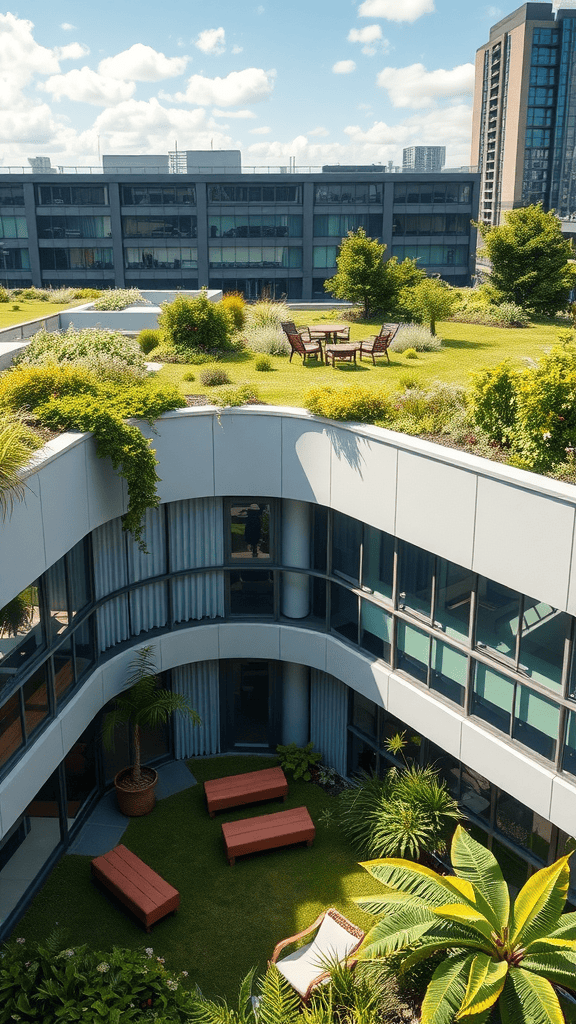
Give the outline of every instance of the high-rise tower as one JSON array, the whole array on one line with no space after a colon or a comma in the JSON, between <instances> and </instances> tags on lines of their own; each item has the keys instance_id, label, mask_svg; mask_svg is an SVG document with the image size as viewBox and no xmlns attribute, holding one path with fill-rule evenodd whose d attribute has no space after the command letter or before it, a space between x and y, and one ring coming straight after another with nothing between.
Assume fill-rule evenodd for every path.
<instances>
[{"instance_id":1,"label":"high-rise tower","mask_svg":"<svg viewBox=\"0 0 576 1024\"><path fill-rule=\"evenodd\" d=\"M480 220L497 225L507 210L541 201L546 209L555 209L562 219L576 218L575 134L576 128L576 9L567 7L555 10L552 3L526 3L491 28L489 41L477 51L471 159L481 173Z\"/></svg>"}]
</instances>

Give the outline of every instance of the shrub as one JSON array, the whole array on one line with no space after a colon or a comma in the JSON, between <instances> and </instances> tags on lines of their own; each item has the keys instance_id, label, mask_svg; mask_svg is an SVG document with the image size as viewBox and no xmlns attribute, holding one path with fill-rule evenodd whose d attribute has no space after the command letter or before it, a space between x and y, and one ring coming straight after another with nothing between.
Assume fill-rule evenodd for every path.
<instances>
[{"instance_id":1,"label":"shrub","mask_svg":"<svg viewBox=\"0 0 576 1024\"><path fill-rule=\"evenodd\" d=\"M554 347L550 352L540 358L536 366L520 373L516 379L516 423L512 434L513 448L537 471L548 470L565 461L567 454L573 454L576 435L576 349L568 345Z\"/></svg>"},{"instance_id":2,"label":"shrub","mask_svg":"<svg viewBox=\"0 0 576 1024\"><path fill-rule=\"evenodd\" d=\"M212 400L215 404L221 407L236 407L251 403L257 403L259 400L259 395L256 389L250 384L240 384L229 388L222 388L215 396Z\"/></svg>"},{"instance_id":3,"label":"shrub","mask_svg":"<svg viewBox=\"0 0 576 1024\"><path fill-rule=\"evenodd\" d=\"M302 778L306 781L311 780L311 774L310 769L316 765L321 761L322 756L320 752L313 750L314 746L313 742L309 742L306 746L300 747L295 743L284 745L278 745L276 749L281 766L284 771L292 771L294 779Z\"/></svg>"},{"instance_id":4,"label":"shrub","mask_svg":"<svg viewBox=\"0 0 576 1024\"><path fill-rule=\"evenodd\" d=\"M201 352L191 352L185 357L181 361L191 365L200 365L215 362L219 357L218 353L217 355Z\"/></svg>"},{"instance_id":5,"label":"shrub","mask_svg":"<svg viewBox=\"0 0 576 1024\"><path fill-rule=\"evenodd\" d=\"M11 308L13 312L14 311L18 311L22 308L21 307L18 303L14 303Z\"/></svg>"},{"instance_id":6,"label":"shrub","mask_svg":"<svg viewBox=\"0 0 576 1024\"><path fill-rule=\"evenodd\" d=\"M406 349L404 354L407 359L417 359L418 357L416 349L412 348L407 348L409 349Z\"/></svg>"},{"instance_id":7,"label":"shrub","mask_svg":"<svg viewBox=\"0 0 576 1024\"><path fill-rule=\"evenodd\" d=\"M374 423L378 421L387 419L391 412L391 403L388 395L375 393L358 385L352 385L336 389L330 386L324 386L309 389L304 396L305 407L314 414L336 420L349 420L364 423Z\"/></svg>"},{"instance_id":8,"label":"shrub","mask_svg":"<svg viewBox=\"0 0 576 1024\"><path fill-rule=\"evenodd\" d=\"M233 328L232 316L221 303L212 303L208 298L206 288L200 294L195 300L178 295L173 303L164 303L158 321L163 343L171 345L178 353L185 355L193 351L212 352L224 352L229 346Z\"/></svg>"},{"instance_id":9,"label":"shrub","mask_svg":"<svg viewBox=\"0 0 576 1024\"><path fill-rule=\"evenodd\" d=\"M433 336L427 328L421 325L410 323L402 326L391 343L390 350L400 353L404 352L410 348L420 351L438 351L442 345L441 339L437 336Z\"/></svg>"},{"instance_id":10,"label":"shrub","mask_svg":"<svg viewBox=\"0 0 576 1024\"><path fill-rule=\"evenodd\" d=\"M157 348L154 349L154 362L173 364L185 364L193 360L179 353L170 345L160 343ZM207 359L212 362L211 357L207 357Z\"/></svg>"},{"instance_id":11,"label":"shrub","mask_svg":"<svg viewBox=\"0 0 576 1024\"><path fill-rule=\"evenodd\" d=\"M187 382L190 382L195 380L195 374L190 371L184 374L182 379Z\"/></svg>"},{"instance_id":12,"label":"shrub","mask_svg":"<svg viewBox=\"0 0 576 1024\"><path fill-rule=\"evenodd\" d=\"M147 304L148 300L144 299L141 293L137 288L131 289L110 289L95 300L93 308L97 310L110 310L115 311L122 310L134 304Z\"/></svg>"},{"instance_id":13,"label":"shrub","mask_svg":"<svg viewBox=\"0 0 576 1024\"><path fill-rule=\"evenodd\" d=\"M436 321L448 319L459 304L459 296L457 291L446 282L436 277L426 277L412 287L403 289L400 297L403 303L410 312L415 321L429 324L430 334L436 335Z\"/></svg>"},{"instance_id":14,"label":"shrub","mask_svg":"<svg viewBox=\"0 0 576 1024\"><path fill-rule=\"evenodd\" d=\"M223 296L222 305L232 316L234 330L239 331L245 326L246 320L246 304L242 293L236 291L227 293Z\"/></svg>"},{"instance_id":15,"label":"shrub","mask_svg":"<svg viewBox=\"0 0 576 1024\"><path fill-rule=\"evenodd\" d=\"M411 434L436 434L452 432L455 426L466 418L466 405L465 390L459 386L447 384L441 381L436 381L427 389L411 387L393 397L395 410L393 428Z\"/></svg>"},{"instance_id":16,"label":"shrub","mask_svg":"<svg viewBox=\"0 0 576 1024\"><path fill-rule=\"evenodd\" d=\"M74 293L74 299L95 299L100 298L103 294L102 290L97 289L88 287L89 288L84 288L76 289Z\"/></svg>"},{"instance_id":17,"label":"shrub","mask_svg":"<svg viewBox=\"0 0 576 1024\"><path fill-rule=\"evenodd\" d=\"M72 302L76 294L75 289L68 287L63 287L58 289L51 289L48 294L48 301L49 301L55 304L63 304Z\"/></svg>"},{"instance_id":18,"label":"shrub","mask_svg":"<svg viewBox=\"0 0 576 1024\"><path fill-rule=\"evenodd\" d=\"M250 306L248 310L247 321L247 327L262 327L266 328L275 327L280 327L281 322L290 320L292 315L291 310L285 302L263 299Z\"/></svg>"},{"instance_id":19,"label":"shrub","mask_svg":"<svg viewBox=\"0 0 576 1024\"><path fill-rule=\"evenodd\" d=\"M137 344L139 345L142 352L146 355L148 354L160 344L160 331L155 329L142 329L136 339Z\"/></svg>"},{"instance_id":20,"label":"shrub","mask_svg":"<svg viewBox=\"0 0 576 1024\"><path fill-rule=\"evenodd\" d=\"M152 949L137 950L115 947L109 952L94 950L87 945L64 949L59 933L55 932L46 941L32 944L17 939L5 946L0 958L0 987L2 991L2 1021L81 1021L85 1024L100 1024L104 1022L135 1022L156 1019L176 1024L187 1020L198 997L183 987L183 977L166 969L161 958L155 956Z\"/></svg>"},{"instance_id":21,"label":"shrub","mask_svg":"<svg viewBox=\"0 0 576 1024\"><path fill-rule=\"evenodd\" d=\"M0 303L7 303L10 299L10 294L7 289L0 285Z\"/></svg>"},{"instance_id":22,"label":"shrub","mask_svg":"<svg viewBox=\"0 0 576 1024\"><path fill-rule=\"evenodd\" d=\"M212 387L232 383L226 370L220 367L210 367L200 372L199 379L204 386Z\"/></svg>"},{"instance_id":23,"label":"shrub","mask_svg":"<svg viewBox=\"0 0 576 1024\"><path fill-rule=\"evenodd\" d=\"M276 325L269 326L249 326L245 332L244 341L245 347L255 352L276 356L289 354L290 350L290 346L285 333L282 328Z\"/></svg>"},{"instance_id":24,"label":"shrub","mask_svg":"<svg viewBox=\"0 0 576 1024\"><path fill-rule=\"evenodd\" d=\"M97 327L77 330L71 326L66 332L47 332L43 330L34 335L30 343L15 359L14 363L39 366L49 363L73 363L77 366L85 368L100 376L117 379L126 376L143 378L147 372L142 352L136 343L119 332Z\"/></svg>"},{"instance_id":25,"label":"shrub","mask_svg":"<svg viewBox=\"0 0 576 1024\"><path fill-rule=\"evenodd\" d=\"M255 370L262 372L268 372L272 370L272 362L271 358L267 355L260 355L255 361Z\"/></svg>"},{"instance_id":26,"label":"shrub","mask_svg":"<svg viewBox=\"0 0 576 1024\"><path fill-rule=\"evenodd\" d=\"M526 328L530 326L530 318L527 312L518 305L512 302L504 302L496 305L472 303L468 301L450 318L455 321L508 328Z\"/></svg>"},{"instance_id":27,"label":"shrub","mask_svg":"<svg viewBox=\"0 0 576 1024\"><path fill-rule=\"evenodd\" d=\"M419 379L416 373L409 371L405 371L399 375L399 383L402 389L407 390L413 389L418 387Z\"/></svg>"},{"instance_id":28,"label":"shrub","mask_svg":"<svg viewBox=\"0 0 576 1024\"><path fill-rule=\"evenodd\" d=\"M501 444L509 441L516 417L517 386L519 371L515 369L509 361L505 361L471 375L471 383L468 395L469 408L473 422L485 432L489 439Z\"/></svg>"}]
</instances>

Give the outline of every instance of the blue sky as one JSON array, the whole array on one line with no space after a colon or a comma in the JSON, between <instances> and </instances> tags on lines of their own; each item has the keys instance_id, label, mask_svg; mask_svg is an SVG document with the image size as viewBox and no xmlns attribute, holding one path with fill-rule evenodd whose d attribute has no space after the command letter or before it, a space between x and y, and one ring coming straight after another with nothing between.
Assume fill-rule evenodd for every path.
<instances>
[{"instance_id":1,"label":"blue sky","mask_svg":"<svg viewBox=\"0 0 576 1024\"><path fill-rule=\"evenodd\" d=\"M469 164L474 51L487 40L490 26L513 9L456 0L253 0L170 0L129 4L120 0L99 0L94 4L64 0L27 0L24 6L0 14L0 87L3 95L0 122L0 166L26 165L28 156L49 155L54 165L97 165L99 153L165 153L171 149L241 149L243 166L286 165L293 156L298 167L331 163L401 163L403 146L418 144L446 145L448 166Z\"/></svg>"}]
</instances>

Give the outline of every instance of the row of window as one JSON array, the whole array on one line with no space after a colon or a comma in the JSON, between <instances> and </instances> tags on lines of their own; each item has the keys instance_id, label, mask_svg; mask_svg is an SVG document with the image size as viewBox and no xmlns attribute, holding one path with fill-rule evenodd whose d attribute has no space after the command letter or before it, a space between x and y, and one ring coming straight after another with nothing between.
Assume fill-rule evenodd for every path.
<instances>
[{"instance_id":1,"label":"row of window","mask_svg":"<svg viewBox=\"0 0 576 1024\"><path fill-rule=\"evenodd\" d=\"M76 216L72 215L62 216L37 216L37 223L38 238L43 239L60 238L109 238L112 233L110 216Z\"/></svg>"},{"instance_id":2,"label":"row of window","mask_svg":"<svg viewBox=\"0 0 576 1024\"><path fill-rule=\"evenodd\" d=\"M0 206L24 206L24 195L23 184L17 185L0 185Z\"/></svg>"},{"instance_id":3,"label":"row of window","mask_svg":"<svg viewBox=\"0 0 576 1024\"><path fill-rule=\"evenodd\" d=\"M18 216L0 215L0 239L8 238L12 239L17 238L28 238L28 230L25 216Z\"/></svg>"},{"instance_id":4,"label":"row of window","mask_svg":"<svg viewBox=\"0 0 576 1024\"><path fill-rule=\"evenodd\" d=\"M112 248L39 248L40 266L42 270L97 270L114 267Z\"/></svg>"},{"instance_id":5,"label":"row of window","mask_svg":"<svg viewBox=\"0 0 576 1024\"><path fill-rule=\"evenodd\" d=\"M127 247L124 251L124 261L126 269L197 269L197 249L186 247Z\"/></svg>"},{"instance_id":6,"label":"row of window","mask_svg":"<svg viewBox=\"0 0 576 1024\"><path fill-rule=\"evenodd\" d=\"M426 204L444 203L449 204L455 203L470 204L472 193L472 187L471 183L447 182L416 182L412 183L394 183L394 204L413 204L417 203Z\"/></svg>"},{"instance_id":7,"label":"row of window","mask_svg":"<svg viewBox=\"0 0 576 1024\"><path fill-rule=\"evenodd\" d=\"M367 182L354 184L340 183L336 184L316 183L314 187L314 204L351 203L382 204L382 187L380 183Z\"/></svg>"},{"instance_id":8,"label":"row of window","mask_svg":"<svg viewBox=\"0 0 576 1024\"><path fill-rule=\"evenodd\" d=\"M35 186L37 205L71 205L75 206L86 205L109 205L108 189L106 185L55 185L39 185Z\"/></svg>"},{"instance_id":9,"label":"row of window","mask_svg":"<svg viewBox=\"0 0 576 1024\"><path fill-rule=\"evenodd\" d=\"M296 203L302 204L302 185L239 185L222 183L222 184L207 185L208 203L246 202L265 203L271 202Z\"/></svg>"},{"instance_id":10,"label":"row of window","mask_svg":"<svg viewBox=\"0 0 576 1024\"><path fill-rule=\"evenodd\" d=\"M0 271L19 270L30 270L29 249L9 248L0 245Z\"/></svg>"},{"instance_id":11,"label":"row of window","mask_svg":"<svg viewBox=\"0 0 576 1024\"><path fill-rule=\"evenodd\" d=\"M468 234L470 230L470 218L463 214L394 214L393 221L393 235L423 235Z\"/></svg>"},{"instance_id":12,"label":"row of window","mask_svg":"<svg viewBox=\"0 0 576 1024\"><path fill-rule=\"evenodd\" d=\"M344 214L316 214L313 218L313 233L315 237L328 237L345 238L349 231L356 232L361 227L369 237L377 238L382 235L382 216L378 214L360 214L346 213Z\"/></svg>"},{"instance_id":13,"label":"row of window","mask_svg":"<svg viewBox=\"0 0 576 1024\"><path fill-rule=\"evenodd\" d=\"M469 250L467 245L418 244L408 245L401 245L393 244L392 249L392 256L396 256L399 261L409 258L419 260L424 266L466 266L468 262Z\"/></svg>"},{"instance_id":14,"label":"row of window","mask_svg":"<svg viewBox=\"0 0 576 1024\"><path fill-rule=\"evenodd\" d=\"M213 268L236 267L267 267L302 268L302 247L298 246L237 246L221 247L211 246L209 250L209 266Z\"/></svg>"},{"instance_id":15,"label":"row of window","mask_svg":"<svg viewBox=\"0 0 576 1024\"><path fill-rule=\"evenodd\" d=\"M302 237L302 215L278 214L250 214L246 213L216 216L210 215L208 219L208 233L211 238L223 238L234 237L249 238L272 237Z\"/></svg>"},{"instance_id":16,"label":"row of window","mask_svg":"<svg viewBox=\"0 0 576 1024\"><path fill-rule=\"evenodd\" d=\"M148 206L175 205L196 205L196 190L194 185L177 186L163 185L122 185L120 188L121 202L123 206L143 205Z\"/></svg>"},{"instance_id":17,"label":"row of window","mask_svg":"<svg viewBox=\"0 0 576 1024\"><path fill-rule=\"evenodd\" d=\"M188 215L163 215L154 217L122 217L122 230L124 237L162 238L177 237L197 238L197 217Z\"/></svg>"}]
</instances>

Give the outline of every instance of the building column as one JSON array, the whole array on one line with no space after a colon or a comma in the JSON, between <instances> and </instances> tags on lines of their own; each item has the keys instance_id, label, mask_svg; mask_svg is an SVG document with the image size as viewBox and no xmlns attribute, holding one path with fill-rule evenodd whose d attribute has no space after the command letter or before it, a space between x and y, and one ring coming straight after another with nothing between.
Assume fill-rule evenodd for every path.
<instances>
[{"instance_id":1,"label":"building column","mask_svg":"<svg viewBox=\"0 0 576 1024\"><path fill-rule=\"evenodd\" d=\"M306 503L291 499L284 499L282 506L282 564L305 569L310 566L310 506ZM284 572L282 576L282 614L290 618L297 619L305 618L310 612L310 589L308 574Z\"/></svg>"},{"instance_id":2,"label":"building column","mask_svg":"<svg viewBox=\"0 0 576 1024\"><path fill-rule=\"evenodd\" d=\"M295 743L299 746L305 746L309 740L309 670L307 666L293 663L285 663L283 667L282 714L282 744Z\"/></svg>"}]
</instances>

